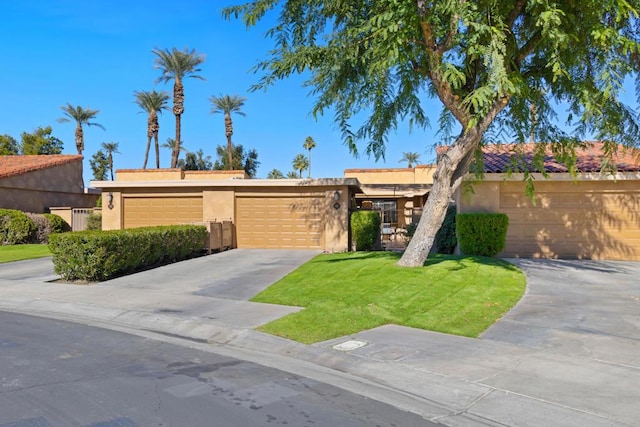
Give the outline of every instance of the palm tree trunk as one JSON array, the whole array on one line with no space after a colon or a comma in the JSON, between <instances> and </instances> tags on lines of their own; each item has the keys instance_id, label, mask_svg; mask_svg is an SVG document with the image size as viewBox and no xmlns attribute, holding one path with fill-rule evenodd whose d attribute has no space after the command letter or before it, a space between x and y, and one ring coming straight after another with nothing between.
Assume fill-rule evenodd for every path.
<instances>
[{"instance_id":1,"label":"palm tree trunk","mask_svg":"<svg viewBox=\"0 0 640 427\"><path fill-rule=\"evenodd\" d=\"M180 79L176 79L174 85L174 101L173 112L176 118L176 136L174 150L172 156L171 168L176 168L180 151L181 141L181 116L184 111L184 88Z\"/></svg>"},{"instance_id":2,"label":"palm tree trunk","mask_svg":"<svg viewBox=\"0 0 640 427\"><path fill-rule=\"evenodd\" d=\"M150 114L148 118L147 139L147 143L146 147L144 160L142 169L146 169L146 167L148 160L151 143L152 138L153 134L152 128L153 124L151 114Z\"/></svg>"},{"instance_id":3,"label":"palm tree trunk","mask_svg":"<svg viewBox=\"0 0 640 427\"><path fill-rule=\"evenodd\" d=\"M309 149L308 152L308 164L309 162L308 169L308 179L310 179L311 175L311 149Z\"/></svg>"},{"instance_id":4,"label":"palm tree trunk","mask_svg":"<svg viewBox=\"0 0 640 427\"><path fill-rule=\"evenodd\" d=\"M159 155L160 157L159 149L158 132L155 132L154 136L155 144L156 164L156 168L159 169L160 167L160 162Z\"/></svg>"},{"instance_id":5,"label":"palm tree trunk","mask_svg":"<svg viewBox=\"0 0 640 427\"><path fill-rule=\"evenodd\" d=\"M232 141L233 129L233 125L231 117L229 113L225 113L225 132L227 139L227 150L229 166L228 169L233 171L233 148Z\"/></svg>"},{"instance_id":6,"label":"palm tree trunk","mask_svg":"<svg viewBox=\"0 0 640 427\"><path fill-rule=\"evenodd\" d=\"M112 152L109 152L108 157L108 161L110 173L110 178L112 182L114 180L113 169L113 159Z\"/></svg>"},{"instance_id":7,"label":"palm tree trunk","mask_svg":"<svg viewBox=\"0 0 640 427\"><path fill-rule=\"evenodd\" d=\"M159 126L157 111L153 110L150 117L151 121L150 129L149 129L151 133L150 137L153 136L155 143L156 167L158 169L160 168L159 157L159 140L158 142Z\"/></svg>"},{"instance_id":8,"label":"palm tree trunk","mask_svg":"<svg viewBox=\"0 0 640 427\"><path fill-rule=\"evenodd\" d=\"M78 153L78 154L82 155L84 148L83 133L83 129L80 123L78 123L75 130L75 141Z\"/></svg>"}]
</instances>

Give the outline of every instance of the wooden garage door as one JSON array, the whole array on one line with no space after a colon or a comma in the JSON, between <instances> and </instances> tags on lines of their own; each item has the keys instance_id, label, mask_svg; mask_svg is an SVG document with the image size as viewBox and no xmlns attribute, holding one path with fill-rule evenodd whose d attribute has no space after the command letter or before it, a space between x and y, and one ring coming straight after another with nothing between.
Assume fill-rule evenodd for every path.
<instances>
[{"instance_id":1,"label":"wooden garage door","mask_svg":"<svg viewBox=\"0 0 640 427\"><path fill-rule=\"evenodd\" d=\"M307 248L320 249L324 247L324 225L322 219L322 199L314 196L305 197L279 196L237 196L236 201L236 222L237 244L239 248Z\"/></svg>"},{"instance_id":2,"label":"wooden garage door","mask_svg":"<svg viewBox=\"0 0 640 427\"><path fill-rule=\"evenodd\" d=\"M521 186L514 186L509 183L502 184L501 199L501 211L507 213L510 221L504 256L624 260L640 260L640 190L634 189L629 183L601 182L557 183L559 182L536 183L536 206L524 194Z\"/></svg>"},{"instance_id":3,"label":"wooden garage door","mask_svg":"<svg viewBox=\"0 0 640 427\"><path fill-rule=\"evenodd\" d=\"M147 226L170 225L193 222L202 221L203 217L203 212L202 197L125 197L123 200L123 223L124 228L130 228Z\"/></svg>"}]
</instances>

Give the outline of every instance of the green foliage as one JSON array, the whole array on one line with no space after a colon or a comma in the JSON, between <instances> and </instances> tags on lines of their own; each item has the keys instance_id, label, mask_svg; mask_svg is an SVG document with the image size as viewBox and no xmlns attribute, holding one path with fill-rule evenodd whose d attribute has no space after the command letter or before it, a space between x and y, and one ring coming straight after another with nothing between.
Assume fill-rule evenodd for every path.
<instances>
[{"instance_id":1,"label":"green foliage","mask_svg":"<svg viewBox=\"0 0 640 427\"><path fill-rule=\"evenodd\" d=\"M48 238L52 231L51 226L49 222L46 217L42 214L30 213L25 213L35 226L35 232L33 233L33 237L31 243L36 243L43 244L48 242Z\"/></svg>"},{"instance_id":2,"label":"green foliage","mask_svg":"<svg viewBox=\"0 0 640 427\"><path fill-rule=\"evenodd\" d=\"M268 173L266 178L269 179L281 179L285 178L284 174L278 169L274 168Z\"/></svg>"},{"instance_id":3,"label":"green foliage","mask_svg":"<svg viewBox=\"0 0 640 427\"><path fill-rule=\"evenodd\" d=\"M351 227L353 239L357 251L369 251L373 250L380 235L380 225L381 221L379 213L375 211L360 210L352 213L351 218Z\"/></svg>"},{"instance_id":4,"label":"green foliage","mask_svg":"<svg viewBox=\"0 0 640 427\"><path fill-rule=\"evenodd\" d=\"M45 213L44 216L48 221L50 225L51 231L53 233L61 233L71 231L71 226L61 217L55 214Z\"/></svg>"},{"instance_id":5,"label":"green foliage","mask_svg":"<svg viewBox=\"0 0 640 427\"><path fill-rule=\"evenodd\" d=\"M402 152L403 156L400 160L399 163L407 163L407 168L411 168L415 166L419 160L420 156L420 154L415 152Z\"/></svg>"},{"instance_id":6,"label":"green foliage","mask_svg":"<svg viewBox=\"0 0 640 427\"><path fill-rule=\"evenodd\" d=\"M179 159L178 163L178 167L184 170L191 170L195 171L202 170L213 170L213 164L209 155L205 157L202 149L200 149L196 152L187 152L184 159Z\"/></svg>"},{"instance_id":7,"label":"green foliage","mask_svg":"<svg viewBox=\"0 0 640 427\"><path fill-rule=\"evenodd\" d=\"M19 155L19 145L17 141L9 135L5 134L0 136L0 155Z\"/></svg>"},{"instance_id":8,"label":"green foliage","mask_svg":"<svg viewBox=\"0 0 640 427\"><path fill-rule=\"evenodd\" d=\"M113 153L119 153L118 148L119 143L115 142L103 142L101 145L106 153L107 161L107 166L109 170L110 174L110 179L113 180L114 178L113 170L114 168Z\"/></svg>"},{"instance_id":9,"label":"green foliage","mask_svg":"<svg viewBox=\"0 0 640 427\"><path fill-rule=\"evenodd\" d=\"M21 137L21 154L28 155L39 155L62 154L63 142L52 135L52 126L48 126L44 128L39 126L33 133L22 132Z\"/></svg>"},{"instance_id":10,"label":"green foliage","mask_svg":"<svg viewBox=\"0 0 640 427\"><path fill-rule=\"evenodd\" d=\"M456 228L456 216L457 210L455 205L450 205L447 210L444 221L440 229L436 235L434 246L439 254L454 254L457 245Z\"/></svg>"},{"instance_id":11,"label":"green foliage","mask_svg":"<svg viewBox=\"0 0 640 427\"><path fill-rule=\"evenodd\" d=\"M297 269L253 298L251 301L304 307L304 309L260 327L262 331L306 343L323 341L342 336L346 336L387 324L394 324L475 338L506 313L521 297L525 289L525 278L522 272L513 265L498 259L480 257L436 256L427 260L425 267L409 269L394 265L400 255L388 252L346 253L320 255Z\"/></svg>"},{"instance_id":12,"label":"green foliage","mask_svg":"<svg viewBox=\"0 0 640 427\"><path fill-rule=\"evenodd\" d=\"M292 161L292 165L293 169L299 171L299 178L302 178L302 172L308 169L309 165L309 160L305 155L300 153L296 155Z\"/></svg>"},{"instance_id":13,"label":"green foliage","mask_svg":"<svg viewBox=\"0 0 640 427\"><path fill-rule=\"evenodd\" d=\"M255 178L259 164L257 151L253 149L246 151L241 144L232 144L232 156L233 164L231 168L229 166L227 147L219 145L216 148L217 159L214 164L213 169L216 170L244 170L250 178Z\"/></svg>"},{"instance_id":14,"label":"green foliage","mask_svg":"<svg viewBox=\"0 0 640 427\"><path fill-rule=\"evenodd\" d=\"M102 217L101 213L95 212L91 212L93 213L89 214L86 220L86 230L92 231L101 230L102 230Z\"/></svg>"},{"instance_id":15,"label":"green foliage","mask_svg":"<svg viewBox=\"0 0 640 427\"><path fill-rule=\"evenodd\" d=\"M8 245L28 243L33 239L36 227L32 220L24 213L18 210L6 209L0 209L0 245Z\"/></svg>"},{"instance_id":16,"label":"green foliage","mask_svg":"<svg viewBox=\"0 0 640 427\"><path fill-rule=\"evenodd\" d=\"M492 257L503 251L506 243L506 235L508 227L508 215L500 213L469 213L456 215L456 225L459 242L462 253L469 255L473 255L488 256Z\"/></svg>"},{"instance_id":17,"label":"green foliage","mask_svg":"<svg viewBox=\"0 0 640 427\"><path fill-rule=\"evenodd\" d=\"M94 180L102 181L107 179L109 167L109 163L108 158L102 150L98 150L92 157L89 163L91 168Z\"/></svg>"},{"instance_id":18,"label":"green foliage","mask_svg":"<svg viewBox=\"0 0 640 427\"><path fill-rule=\"evenodd\" d=\"M205 246L207 232L205 226L180 225L105 231L88 231L50 235L49 247L52 253L55 272L67 280L99 281L130 273L141 269L183 260L201 251Z\"/></svg>"}]
</instances>

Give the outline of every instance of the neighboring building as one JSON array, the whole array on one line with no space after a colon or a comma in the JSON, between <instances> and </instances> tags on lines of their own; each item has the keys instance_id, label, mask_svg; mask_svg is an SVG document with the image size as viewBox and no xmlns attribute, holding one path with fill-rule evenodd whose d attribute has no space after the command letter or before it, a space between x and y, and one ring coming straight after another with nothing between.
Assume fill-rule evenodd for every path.
<instances>
[{"instance_id":1,"label":"neighboring building","mask_svg":"<svg viewBox=\"0 0 640 427\"><path fill-rule=\"evenodd\" d=\"M356 169L348 169L344 171L344 176L348 178L356 178L361 184L362 193L356 194L356 204L358 209L372 209L381 212L382 228L382 243L396 240L404 244L403 232L407 225L417 221L421 217L423 207L433 183L434 165L419 165L413 168Z\"/></svg>"},{"instance_id":2,"label":"neighboring building","mask_svg":"<svg viewBox=\"0 0 640 427\"><path fill-rule=\"evenodd\" d=\"M351 247L348 223L349 205L355 193L360 192L357 179L342 178L334 179L305 179L283 180L247 179L243 171L207 171L193 172L176 169L158 169L154 170L117 170L115 181L94 181L90 185L103 190L103 230L146 226L229 220L234 224L235 231L234 248L300 248L333 251L345 251Z\"/></svg>"},{"instance_id":3,"label":"neighboring building","mask_svg":"<svg viewBox=\"0 0 640 427\"><path fill-rule=\"evenodd\" d=\"M51 207L61 206L72 207L94 207L100 194L91 194L84 188L82 172L82 163L83 157L79 155L15 155L13 156L0 156L0 208L7 208L36 213L48 212Z\"/></svg>"},{"instance_id":4,"label":"neighboring building","mask_svg":"<svg viewBox=\"0 0 640 427\"><path fill-rule=\"evenodd\" d=\"M546 180L541 173L535 173L535 204L526 196L521 174L515 173L509 176L508 167L513 164L510 146L495 145L484 148L484 179L480 182L473 183L473 192L458 191L456 197L458 212L503 212L510 217L505 251L499 256L508 257L563 258L620 260L640 260L640 160L637 153L620 147L614 159L618 172L614 174L602 172L602 143L592 143L589 149L577 150L577 179L570 175L566 167L557 161L551 152L546 153L544 168L550 177ZM528 165L531 161L534 144L524 144L518 148L524 155L523 159Z\"/></svg>"}]
</instances>

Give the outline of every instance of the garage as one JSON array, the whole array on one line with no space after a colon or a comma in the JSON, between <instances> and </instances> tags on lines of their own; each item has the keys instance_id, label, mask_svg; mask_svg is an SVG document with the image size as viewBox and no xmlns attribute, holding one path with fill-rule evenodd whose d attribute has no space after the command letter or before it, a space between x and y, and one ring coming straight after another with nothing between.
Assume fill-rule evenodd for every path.
<instances>
[{"instance_id":1,"label":"garage","mask_svg":"<svg viewBox=\"0 0 640 427\"><path fill-rule=\"evenodd\" d=\"M536 184L535 206L524 193L523 185L519 183L502 183L500 193L500 211L509 215L509 226L504 256L622 260L640 260L640 193L636 182L590 181L574 182L544 182Z\"/></svg>"},{"instance_id":2,"label":"garage","mask_svg":"<svg viewBox=\"0 0 640 427\"><path fill-rule=\"evenodd\" d=\"M203 201L202 196L157 196L152 195L146 196L123 197L123 228L131 228L149 226L168 225L195 222L203 221Z\"/></svg>"},{"instance_id":3,"label":"garage","mask_svg":"<svg viewBox=\"0 0 640 427\"><path fill-rule=\"evenodd\" d=\"M237 195L236 200L236 224L237 246L241 248L286 248L319 249L324 248L324 231L323 210L326 204L322 197L310 195L301 195L297 196L289 195Z\"/></svg>"}]
</instances>

